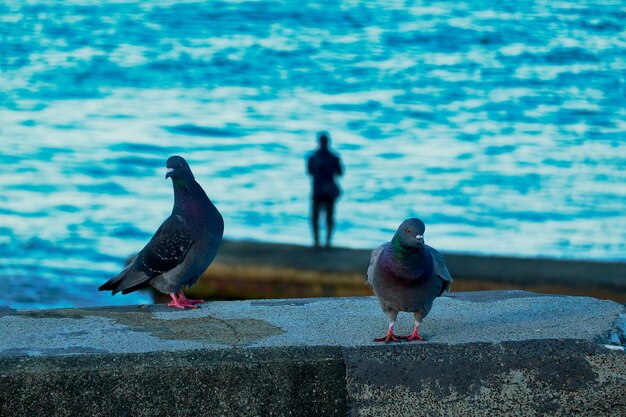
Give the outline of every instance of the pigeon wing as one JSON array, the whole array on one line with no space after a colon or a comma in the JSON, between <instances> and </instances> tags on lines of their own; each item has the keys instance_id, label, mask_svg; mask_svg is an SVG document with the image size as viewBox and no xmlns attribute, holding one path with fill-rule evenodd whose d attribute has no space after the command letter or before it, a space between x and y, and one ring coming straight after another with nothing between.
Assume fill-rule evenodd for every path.
<instances>
[{"instance_id":1,"label":"pigeon wing","mask_svg":"<svg viewBox=\"0 0 626 417\"><path fill-rule=\"evenodd\" d=\"M442 283L442 288L439 294L440 296L444 292L449 289L449 285L453 280L451 275L446 265L445 266L444 256L439 252L433 248L427 245L427 247L432 257L433 261L434 270L434 274L444 281Z\"/></svg>"},{"instance_id":2,"label":"pigeon wing","mask_svg":"<svg viewBox=\"0 0 626 417\"><path fill-rule=\"evenodd\" d=\"M189 228L181 216L175 215L166 219L146 246L139 253L132 264L126 270L122 271L123 275L115 287L114 293L120 291L125 294L149 285L150 280L157 276L173 269L183 261L193 242Z\"/></svg>"},{"instance_id":3,"label":"pigeon wing","mask_svg":"<svg viewBox=\"0 0 626 417\"><path fill-rule=\"evenodd\" d=\"M161 226L147 245L140 253L138 257L142 264L143 269L156 275L169 271L179 265L184 259L186 254L193 243L190 231L184 220L181 216L177 215L168 218Z\"/></svg>"},{"instance_id":4,"label":"pigeon wing","mask_svg":"<svg viewBox=\"0 0 626 417\"><path fill-rule=\"evenodd\" d=\"M384 244L377 248L372 251L371 255L370 264L369 264L365 278L366 283L372 286L372 281L377 262L380 255L383 251L386 245Z\"/></svg>"}]
</instances>

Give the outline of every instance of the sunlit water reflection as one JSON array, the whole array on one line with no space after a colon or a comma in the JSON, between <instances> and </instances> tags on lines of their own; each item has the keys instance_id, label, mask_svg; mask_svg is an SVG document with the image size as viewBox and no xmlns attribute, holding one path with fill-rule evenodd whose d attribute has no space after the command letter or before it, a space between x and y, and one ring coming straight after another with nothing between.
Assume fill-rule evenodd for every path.
<instances>
[{"instance_id":1,"label":"sunlit water reflection","mask_svg":"<svg viewBox=\"0 0 626 417\"><path fill-rule=\"evenodd\" d=\"M429 2L426 6L401 2L184 2L6 2L0 5L0 128L2 179L0 198L0 305L17 307L78 306L147 301L145 295L114 297L96 292L97 286L120 269L126 257L142 247L172 208L171 184L163 179L165 158L177 153L187 157L198 179L225 217L227 238L310 243L307 220L309 183L304 173L304 155L314 147L315 131L327 128L345 163L344 194L338 206L337 245L368 248L387 240L402 218L419 215L427 224L427 239L432 245L446 251L592 259L626 259L626 168L625 136L626 10L620 1L540 1L521 4L490 1Z\"/></svg>"}]
</instances>

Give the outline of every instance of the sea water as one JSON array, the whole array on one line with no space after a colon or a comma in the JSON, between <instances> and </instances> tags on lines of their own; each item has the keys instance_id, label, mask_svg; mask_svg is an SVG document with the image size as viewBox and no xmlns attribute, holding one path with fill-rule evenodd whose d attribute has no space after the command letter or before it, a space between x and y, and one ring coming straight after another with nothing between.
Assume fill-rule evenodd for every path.
<instances>
[{"instance_id":1,"label":"sea water","mask_svg":"<svg viewBox=\"0 0 626 417\"><path fill-rule=\"evenodd\" d=\"M0 8L0 306L23 307L87 306L148 301L146 295L115 296L98 292L96 287L121 270L127 257L141 249L172 209L172 189L164 178L166 157L178 153L188 160L198 180L224 216L226 238L310 244L309 213L310 180L305 173L305 154L315 148L315 132L328 129L346 168L337 209L336 245L370 249L389 239L402 219L416 215L427 223L426 242L443 251L523 256L626 261L626 30L626 7L624 1L334 1L38 1L4 0Z\"/></svg>"}]
</instances>

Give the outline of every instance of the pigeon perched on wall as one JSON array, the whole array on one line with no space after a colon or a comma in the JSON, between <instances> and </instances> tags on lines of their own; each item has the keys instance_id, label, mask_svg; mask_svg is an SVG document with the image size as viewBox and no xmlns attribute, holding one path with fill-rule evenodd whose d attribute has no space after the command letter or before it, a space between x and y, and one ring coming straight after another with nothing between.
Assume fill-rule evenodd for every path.
<instances>
[{"instance_id":1,"label":"pigeon perched on wall","mask_svg":"<svg viewBox=\"0 0 626 417\"><path fill-rule=\"evenodd\" d=\"M187 308L197 308L197 304L205 301L187 299L181 289L192 286L206 270L216 256L223 234L224 224L222 216L196 181L188 163L181 156L172 156L167 161L165 178L172 178L174 193L174 206L171 214L162 224L148 243L120 274L99 287L99 291L108 290L115 294L119 292L126 294L150 286L165 294L169 294L173 299L168 305L182 309Z\"/></svg>"},{"instance_id":2,"label":"pigeon perched on wall","mask_svg":"<svg viewBox=\"0 0 626 417\"><path fill-rule=\"evenodd\" d=\"M429 313L434 299L447 290L452 278L444 262L443 256L432 247L425 245L424 240L425 224L416 217L402 221L391 241L384 244L373 250L366 278L367 283L371 286L378 299L382 309L389 319L388 333L384 337L373 339L379 342L399 341L397 339L416 340L423 340L418 331L420 321ZM399 311L413 312L415 323L413 333L408 336L397 336L392 332Z\"/></svg>"}]
</instances>

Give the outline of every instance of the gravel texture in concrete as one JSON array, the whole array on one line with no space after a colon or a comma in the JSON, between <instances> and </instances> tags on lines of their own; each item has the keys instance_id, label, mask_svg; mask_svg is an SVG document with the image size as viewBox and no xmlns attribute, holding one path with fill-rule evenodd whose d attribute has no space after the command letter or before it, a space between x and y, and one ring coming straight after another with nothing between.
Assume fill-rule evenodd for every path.
<instances>
[{"instance_id":1,"label":"gravel texture in concrete","mask_svg":"<svg viewBox=\"0 0 626 417\"><path fill-rule=\"evenodd\" d=\"M353 298L262 300L205 303L200 309L182 311L160 305L83 309L0 311L0 356L50 355L84 353L128 353L204 349L223 349L235 346L257 347L308 346L372 346L374 338L384 334L387 327L386 319L374 297ZM624 310L622 305L610 301L584 297L546 296L520 291L488 291L472 293L451 293L436 300L433 309L420 328L427 343L458 343L515 341L539 339L581 339L599 343L610 342L610 332ZM410 333L412 326L412 314L401 313L396 328L397 334Z\"/></svg>"},{"instance_id":2,"label":"gravel texture in concrete","mask_svg":"<svg viewBox=\"0 0 626 417\"><path fill-rule=\"evenodd\" d=\"M621 304L586 297L548 296L520 291L496 291L469 293L452 293L438 299L420 330L426 341L380 344L372 341L386 331L387 322L374 297L209 302L197 310L179 311L161 305L87 309L0 311L0 415L8 417L29 415L80 416L186 416L190 415L387 416L477 416L508 415L517 416L626 415L626 355L623 351L626 310ZM412 331L412 316L406 313L400 316L396 329L399 335Z\"/></svg>"}]
</instances>

